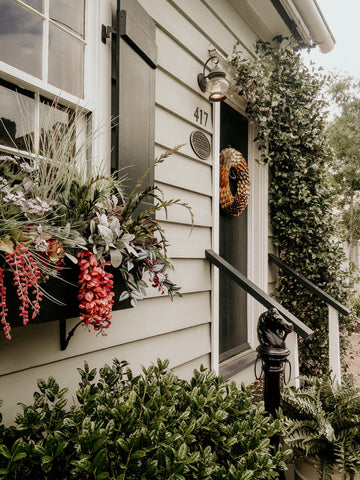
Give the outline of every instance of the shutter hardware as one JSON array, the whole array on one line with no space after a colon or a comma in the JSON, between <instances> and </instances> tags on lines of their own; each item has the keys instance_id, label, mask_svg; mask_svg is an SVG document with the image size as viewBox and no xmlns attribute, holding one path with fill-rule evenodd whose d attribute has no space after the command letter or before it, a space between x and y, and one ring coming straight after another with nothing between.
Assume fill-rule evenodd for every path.
<instances>
[{"instance_id":1,"label":"shutter hardware","mask_svg":"<svg viewBox=\"0 0 360 480\"><path fill-rule=\"evenodd\" d=\"M116 33L116 28L111 26L106 26L103 24L102 23L101 35L101 39L102 43L106 44L106 40L111 37L110 36L110 35Z\"/></svg>"}]
</instances>

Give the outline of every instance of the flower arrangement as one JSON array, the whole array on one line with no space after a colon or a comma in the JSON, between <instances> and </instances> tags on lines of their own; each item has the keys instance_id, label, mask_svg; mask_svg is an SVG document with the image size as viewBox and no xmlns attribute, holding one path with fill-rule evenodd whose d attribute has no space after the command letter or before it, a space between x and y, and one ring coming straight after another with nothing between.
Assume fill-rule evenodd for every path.
<instances>
[{"instance_id":1,"label":"flower arrangement","mask_svg":"<svg viewBox=\"0 0 360 480\"><path fill-rule=\"evenodd\" d=\"M142 187L147 171L126 199L123 193L126 176L106 175L101 168L90 174L88 153L96 134L89 135L81 146L77 145L80 123L77 118L64 128L63 124L54 125L42 140L37 153L26 155L17 151L16 155L5 154L0 156L0 319L6 338L11 339L11 325L8 317L6 276L10 276L19 300L19 313L25 325L38 315L43 296L59 303L46 289L46 281L53 276L60 279L70 263L79 265L78 294L80 321L85 326L104 335L111 322L111 312L114 302L113 275L108 269L117 270L124 281L124 289L119 297L120 302L128 299L133 307L146 295L147 284L144 278L148 277L151 285L171 298L180 294L179 288L168 279L168 271L172 263L167 255L167 243L163 229L155 216L156 212L176 204L187 208L193 221L193 215L189 206L179 200L165 200L157 186ZM157 158L151 168L162 162L180 147L176 147ZM146 209L139 209L142 200L153 198L153 204ZM89 122L84 115L81 121L86 132L89 127ZM37 151L33 146L29 146L29 151Z\"/></svg>"}]
</instances>

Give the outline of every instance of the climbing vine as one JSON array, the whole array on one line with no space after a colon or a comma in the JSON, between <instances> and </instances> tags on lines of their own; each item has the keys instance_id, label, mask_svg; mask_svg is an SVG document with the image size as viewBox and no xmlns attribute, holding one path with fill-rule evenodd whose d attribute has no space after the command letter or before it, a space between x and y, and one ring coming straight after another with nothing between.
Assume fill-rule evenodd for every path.
<instances>
[{"instance_id":1,"label":"climbing vine","mask_svg":"<svg viewBox=\"0 0 360 480\"><path fill-rule=\"evenodd\" d=\"M348 303L349 291L346 274L339 269L344 258L338 229L332 211L334 197L326 167L332 153L326 137L326 101L322 90L328 79L315 69L304 65L298 48L286 39L278 38L275 46L259 41L256 46L256 59L247 59L235 48L231 63L236 72L236 81L238 92L247 101L247 114L259 127L256 139L261 153L261 161L268 164L270 175L269 200L273 241L278 255L283 261L344 304ZM316 332L309 339L300 341L300 366L302 373L317 374L328 370L328 348L327 305L280 270L278 277L277 297L283 305ZM343 353L346 347L346 336L354 327L354 319L352 315L340 318Z\"/></svg>"}]
</instances>

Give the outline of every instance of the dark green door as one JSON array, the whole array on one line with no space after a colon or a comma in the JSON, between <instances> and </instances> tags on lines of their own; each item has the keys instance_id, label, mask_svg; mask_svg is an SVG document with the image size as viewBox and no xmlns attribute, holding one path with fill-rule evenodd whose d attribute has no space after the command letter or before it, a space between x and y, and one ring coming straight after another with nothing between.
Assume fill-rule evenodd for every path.
<instances>
[{"instance_id":1,"label":"dark green door","mask_svg":"<svg viewBox=\"0 0 360 480\"><path fill-rule=\"evenodd\" d=\"M223 361L243 351L248 348L247 339L247 304L245 292L224 274L220 271L220 303L219 307L220 323L220 361ZM223 213L220 207L220 255L244 274L247 275L247 209L238 217L230 216ZM248 146L248 123L247 119L227 104L221 103L220 149L231 147L241 152L247 160Z\"/></svg>"}]
</instances>

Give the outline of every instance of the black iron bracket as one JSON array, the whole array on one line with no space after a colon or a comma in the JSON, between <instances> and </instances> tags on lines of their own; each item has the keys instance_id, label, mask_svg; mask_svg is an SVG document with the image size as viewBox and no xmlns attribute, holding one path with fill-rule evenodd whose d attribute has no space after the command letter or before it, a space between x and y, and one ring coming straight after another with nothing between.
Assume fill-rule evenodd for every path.
<instances>
[{"instance_id":1,"label":"black iron bracket","mask_svg":"<svg viewBox=\"0 0 360 480\"><path fill-rule=\"evenodd\" d=\"M61 351L67 350L66 349L70 340L74 334L76 329L81 325L82 321L80 321L70 330L68 334L66 332L66 327L67 323L66 318L62 318L60 321L60 347Z\"/></svg>"},{"instance_id":2,"label":"black iron bracket","mask_svg":"<svg viewBox=\"0 0 360 480\"><path fill-rule=\"evenodd\" d=\"M103 24L102 23L101 35L101 39L102 43L106 44L107 39L110 38L110 35L116 33L116 28L111 26L107 26Z\"/></svg>"}]
</instances>

